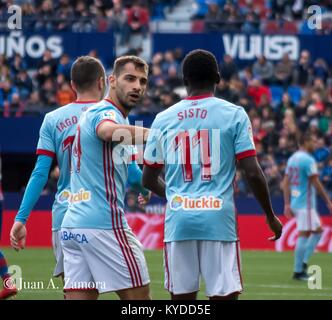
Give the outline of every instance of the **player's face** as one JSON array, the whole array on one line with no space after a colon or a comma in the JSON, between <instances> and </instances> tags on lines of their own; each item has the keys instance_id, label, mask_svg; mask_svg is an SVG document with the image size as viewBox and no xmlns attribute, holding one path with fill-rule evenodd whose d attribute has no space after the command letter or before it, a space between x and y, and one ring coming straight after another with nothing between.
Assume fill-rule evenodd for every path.
<instances>
[{"instance_id":1,"label":"player's face","mask_svg":"<svg viewBox=\"0 0 332 320\"><path fill-rule=\"evenodd\" d=\"M143 69L137 69L133 63L129 62L123 68L118 76L113 76L113 79L111 81L116 94L119 101L122 106L126 109L130 110L141 101L143 97L146 90L147 84L147 75Z\"/></svg>"},{"instance_id":2,"label":"player's face","mask_svg":"<svg viewBox=\"0 0 332 320\"><path fill-rule=\"evenodd\" d=\"M307 148L308 152L312 153L316 150L317 144L317 140L313 137L307 141Z\"/></svg>"}]
</instances>

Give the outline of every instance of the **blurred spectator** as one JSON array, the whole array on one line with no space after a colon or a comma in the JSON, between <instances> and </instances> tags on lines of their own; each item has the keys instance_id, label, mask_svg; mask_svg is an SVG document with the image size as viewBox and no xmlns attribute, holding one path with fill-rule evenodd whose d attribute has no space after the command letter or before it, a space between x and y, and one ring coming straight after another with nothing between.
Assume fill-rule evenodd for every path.
<instances>
[{"instance_id":1,"label":"blurred spectator","mask_svg":"<svg viewBox=\"0 0 332 320\"><path fill-rule=\"evenodd\" d=\"M264 56L260 56L254 64L253 67L253 75L258 78L265 84L270 84L274 74L274 69L273 65L269 60L268 62Z\"/></svg>"},{"instance_id":2,"label":"blurred spectator","mask_svg":"<svg viewBox=\"0 0 332 320\"><path fill-rule=\"evenodd\" d=\"M41 113L44 108L44 104L41 102L40 95L38 91L33 91L30 96L24 109L24 114L31 115L36 115Z\"/></svg>"},{"instance_id":3,"label":"blurred spectator","mask_svg":"<svg viewBox=\"0 0 332 320\"><path fill-rule=\"evenodd\" d=\"M320 58L315 61L313 67L313 75L316 77L321 78L324 82L325 83L328 77L329 73L328 67L326 62L322 59Z\"/></svg>"},{"instance_id":4,"label":"blurred spectator","mask_svg":"<svg viewBox=\"0 0 332 320\"><path fill-rule=\"evenodd\" d=\"M248 87L248 94L253 100L256 106L257 106L261 105L262 101L262 97L264 96L266 97L268 102L272 101L271 100L271 94L270 89L266 86L263 85L260 80L256 79L255 79L251 81Z\"/></svg>"},{"instance_id":5,"label":"blurred spectator","mask_svg":"<svg viewBox=\"0 0 332 320\"><path fill-rule=\"evenodd\" d=\"M59 65L58 63L57 70L57 74L63 74L66 80L69 81L70 79L70 74L72 62L71 62L69 57L67 54L63 54L60 58Z\"/></svg>"},{"instance_id":6,"label":"blurred spectator","mask_svg":"<svg viewBox=\"0 0 332 320\"><path fill-rule=\"evenodd\" d=\"M12 85L11 81L10 80L6 80L0 83L0 109L5 117L9 117L10 116L10 112L9 108L12 102L13 95L18 93L18 91L16 87Z\"/></svg>"},{"instance_id":7,"label":"blurred spectator","mask_svg":"<svg viewBox=\"0 0 332 320\"><path fill-rule=\"evenodd\" d=\"M259 30L259 20L256 16L254 12L248 12L245 17L245 20L241 28L241 31L244 33L248 34L257 33Z\"/></svg>"},{"instance_id":8,"label":"blurred spectator","mask_svg":"<svg viewBox=\"0 0 332 320\"><path fill-rule=\"evenodd\" d=\"M177 61L175 59L173 51L169 50L165 52L163 61L161 63L162 71L165 76L167 74L170 67L174 67L178 72L179 66L179 65Z\"/></svg>"},{"instance_id":9,"label":"blurred spectator","mask_svg":"<svg viewBox=\"0 0 332 320\"><path fill-rule=\"evenodd\" d=\"M293 110L294 108L294 104L290 99L290 97L288 93L284 93L282 97L282 101L280 103L277 107L278 112L281 118L284 115L286 110L289 109Z\"/></svg>"},{"instance_id":10,"label":"blurred spectator","mask_svg":"<svg viewBox=\"0 0 332 320\"><path fill-rule=\"evenodd\" d=\"M310 59L310 52L304 49L301 53L300 57L299 62L294 72L294 82L299 85L301 86L305 86L309 85L312 79L313 71L312 65Z\"/></svg>"},{"instance_id":11,"label":"blurred spectator","mask_svg":"<svg viewBox=\"0 0 332 320\"><path fill-rule=\"evenodd\" d=\"M235 63L233 59L230 55L226 54L225 54L223 58L223 60L220 65L220 73L222 78L226 81L230 81L230 80L233 76L237 75L238 71L237 65Z\"/></svg>"},{"instance_id":12,"label":"blurred spectator","mask_svg":"<svg viewBox=\"0 0 332 320\"><path fill-rule=\"evenodd\" d=\"M175 65L170 65L166 79L166 81L165 82L168 89L172 90L178 87L183 86L183 82L181 77L177 75L177 69Z\"/></svg>"},{"instance_id":13,"label":"blurred spectator","mask_svg":"<svg viewBox=\"0 0 332 320\"><path fill-rule=\"evenodd\" d=\"M63 106L68 104L72 102L76 99L76 95L75 94L72 90L68 82L64 82L61 86L56 95L56 97L58 105Z\"/></svg>"},{"instance_id":14,"label":"blurred spectator","mask_svg":"<svg viewBox=\"0 0 332 320\"><path fill-rule=\"evenodd\" d=\"M294 63L290 60L289 56L286 52L283 56L281 61L277 63L274 70L275 72L276 83L285 87L289 86L292 80L292 75L294 67Z\"/></svg>"},{"instance_id":15,"label":"blurred spectator","mask_svg":"<svg viewBox=\"0 0 332 320\"><path fill-rule=\"evenodd\" d=\"M221 14L221 11L217 1L209 1L208 4L208 11L204 18L205 20L205 29L207 32L211 32L218 31L221 29L221 22L223 22Z\"/></svg>"},{"instance_id":16,"label":"blurred spectator","mask_svg":"<svg viewBox=\"0 0 332 320\"><path fill-rule=\"evenodd\" d=\"M20 97L24 100L28 98L29 97L31 93L33 88L33 84L32 80L25 69L19 71L14 81L15 84L19 92Z\"/></svg>"},{"instance_id":17,"label":"blurred spectator","mask_svg":"<svg viewBox=\"0 0 332 320\"><path fill-rule=\"evenodd\" d=\"M221 79L216 88L216 89L215 93L216 97L229 101L234 103L237 102L238 98L238 97L233 90L231 90L228 82L227 82L223 79Z\"/></svg>"},{"instance_id":18,"label":"blurred spectator","mask_svg":"<svg viewBox=\"0 0 332 320\"><path fill-rule=\"evenodd\" d=\"M321 172L321 179L324 185L329 192L331 197L332 189L332 158L330 157L328 161L326 166L324 167L323 168Z\"/></svg>"},{"instance_id":19,"label":"blurred spectator","mask_svg":"<svg viewBox=\"0 0 332 320\"><path fill-rule=\"evenodd\" d=\"M318 164L320 164L319 167L322 167L324 162L328 159L330 155L330 151L328 147L326 145L325 138L323 137L319 137L317 140L317 144L316 148L318 148L315 150L313 155Z\"/></svg>"},{"instance_id":20,"label":"blurred spectator","mask_svg":"<svg viewBox=\"0 0 332 320\"><path fill-rule=\"evenodd\" d=\"M132 7L128 9L127 14L127 22L124 27L122 40L121 43L123 45L127 45L129 41L132 34L141 34L146 39L149 29L149 14L148 10L139 4L139 1L135 0L137 1L133 1Z\"/></svg>"},{"instance_id":21,"label":"blurred spectator","mask_svg":"<svg viewBox=\"0 0 332 320\"><path fill-rule=\"evenodd\" d=\"M122 5L121 1L117 0L118 1L113 1L114 6L106 12L107 17L110 19L110 26L113 31L117 34L122 34L124 30L123 31L126 22L127 20L127 15L125 10Z\"/></svg>"}]
</instances>

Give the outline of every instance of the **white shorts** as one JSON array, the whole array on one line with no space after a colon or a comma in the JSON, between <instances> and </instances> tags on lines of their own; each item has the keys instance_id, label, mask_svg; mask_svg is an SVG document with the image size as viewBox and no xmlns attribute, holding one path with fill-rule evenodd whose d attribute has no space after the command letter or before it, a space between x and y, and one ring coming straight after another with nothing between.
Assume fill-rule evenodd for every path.
<instances>
[{"instance_id":1,"label":"white shorts","mask_svg":"<svg viewBox=\"0 0 332 320\"><path fill-rule=\"evenodd\" d=\"M61 231L59 230L55 231L52 231L52 238L53 250L56 261L56 263L53 274L56 277L60 276L64 271L63 262L63 253L61 243Z\"/></svg>"},{"instance_id":2,"label":"white shorts","mask_svg":"<svg viewBox=\"0 0 332 320\"><path fill-rule=\"evenodd\" d=\"M297 229L299 231L314 231L321 227L321 222L318 214L316 210L314 209L309 210L305 209L299 209L297 210L293 210L296 219Z\"/></svg>"},{"instance_id":3,"label":"white shorts","mask_svg":"<svg viewBox=\"0 0 332 320\"><path fill-rule=\"evenodd\" d=\"M87 290L96 289L101 293L143 286L150 282L142 245L136 238L130 229L105 230L101 229L77 229L61 228L61 239L64 257L65 284L64 288L66 291L77 290Z\"/></svg>"},{"instance_id":4,"label":"white shorts","mask_svg":"<svg viewBox=\"0 0 332 320\"><path fill-rule=\"evenodd\" d=\"M227 296L233 293L242 293L242 279L240 269L239 247L237 242L210 241L204 240L187 240L185 241L177 241L165 243L164 252L165 288L170 292L176 295L190 293L199 291L200 283L200 274L204 280L206 288L206 296L210 297L215 296Z\"/></svg>"}]
</instances>

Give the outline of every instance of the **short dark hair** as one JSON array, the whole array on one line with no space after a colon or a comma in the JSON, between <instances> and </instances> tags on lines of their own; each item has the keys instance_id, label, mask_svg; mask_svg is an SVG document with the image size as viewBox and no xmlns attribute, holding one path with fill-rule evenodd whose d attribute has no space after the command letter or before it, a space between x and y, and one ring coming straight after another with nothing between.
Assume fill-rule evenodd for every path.
<instances>
[{"instance_id":1,"label":"short dark hair","mask_svg":"<svg viewBox=\"0 0 332 320\"><path fill-rule=\"evenodd\" d=\"M71 68L71 79L75 85L78 91L84 91L92 88L100 77L105 77L105 70L100 60L90 56L82 56L77 58L73 64Z\"/></svg>"},{"instance_id":2,"label":"short dark hair","mask_svg":"<svg viewBox=\"0 0 332 320\"><path fill-rule=\"evenodd\" d=\"M113 74L117 76L120 74L124 66L128 63L132 63L134 64L136 68L141 69L147 74L148 74L149 69L148 65L144 60L137 56L131 55L125 55L127 56L122 56L117 58L114 63L113 68Z\"/></svg>"},{"instance_id":3,"label":"short dark hair","mask_svg":"<svg viewBox=\"0 0 332 320\"><path fill-rule=\"evenodd\" d=\"M186 85L197 87L204 87L202 88L210 87L219 82L220 79L217 61L215 57L211 52L202 49L198 49L190 52L186 55L183 61L182 66L182 71L184 80Z\"/></svg>"},{"instance_id":4,"label":"short dark hair","mask_svg":"<svg viewBox=\"0 0 332 320\"><path fill-rule=\"evenodd\" d=\"M307 131L305 132L303 132L298 135L297 142L299 146L304 146L305 142L312 139L312 133L311 133Z\"/></svg>"}]
</instances>

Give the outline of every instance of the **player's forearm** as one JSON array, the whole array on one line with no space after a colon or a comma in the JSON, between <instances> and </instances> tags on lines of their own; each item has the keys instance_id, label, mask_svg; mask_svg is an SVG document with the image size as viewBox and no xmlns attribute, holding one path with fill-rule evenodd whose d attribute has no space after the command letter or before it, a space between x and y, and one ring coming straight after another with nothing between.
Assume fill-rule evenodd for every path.
<instances>
[{"instance_id":1,"label":"player's forearm","mask_svg":"<svg viewBox=\"0 0 332 320\"><path fill-rule=\"evenodd\" d=\"M289 180L287 176L284 178L283 185L283 189L284 203L285 205L289 205L290 203L290 195Z\"/></svg>"},{"instance_id":2,"label":"player's forearm","mask_svg":"<svg viewBox=\"0 0 332 320\"><path fill-rule=\"evenodd\" d=\"M265 215L268 217L270 217L274 215L273 211L267 182L265 177L261 169L259 168L260 169L255 172L257 173L245 173L248 183L255 197L261 206L264 211Z\"/></svg>"},{"instance_id":3,"label":"player's forearm","mask_svg":"<svg viewBox=\"0 0 332 320\"><path fill-rule=\"evenodd\" d=\"M160 197L165 198L166 198L166 191L165 182L159 177L157 178L159 179L148 186L145 187L150 190L154 193Z\"/></svg>"},{"instance_id":4,"label":"player's forearm","mask_svg":"<svg viewBox=\"0 0 332 320\"><path fill-rule=\"evenodd\" d=\"M38 158L34 169L32 173L25 191L21 205L17 214L14 221L19 221L25 224L42 191L46 183L47 183L49 171L52 163L52 158L45 156L38 156Z\"/></svg>"},{"instance_id":5,"label":"player's forearm","mask_svg":"<svg viewBox=\"0 0 332 320\"><path fill-rule=\"evenodd\" d=\"M166 186L164 181L159 176L151 176L151 174L144 173L144 170L146 170L145 166L143 170L143 175L142 182L143 186L162 198L166 198Z\"/></svg>"},{"instance_id":6,"label":"player's forearm","mask_svg":"<svg viewBox=\"0 0 332 320\"><path fill-rule=\"evenodd\" d=\"M313 183L319 195L323 198L326 203L329 203L331 201L330 198L324 188L322 184L319 180L317 176Z\"/></svg>"},{"instance_id":7,"label":"player's forearm","mask_svg":"<svg viewBox=\"0 0 332 320\"><path fill-rule=\"evenodd\" d=\"M143 196L147 196L149 194L149 190L143 187L142 182L142 172L138 165L136 161L131 163L128 166L128 182L131 187L136 191L142 194Z\"/></svg>"},{"instance_id":8,"label":"player's forearm","mask_svg":"<svg viewBox=\"0 0 332 320\"><path fill-rule=\"evenodd\" d=\"M137 126L117 124L111 124L107 123L101 126L97 133L100 138L105 141L110 142L116 142L128 145L139 145L145 143L148 137L149 129L143 127Z\"/></svg>"}]
</instances>

